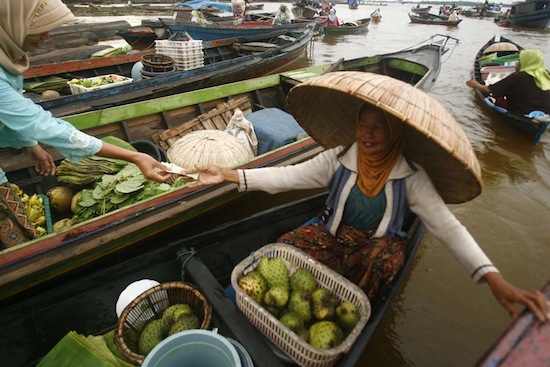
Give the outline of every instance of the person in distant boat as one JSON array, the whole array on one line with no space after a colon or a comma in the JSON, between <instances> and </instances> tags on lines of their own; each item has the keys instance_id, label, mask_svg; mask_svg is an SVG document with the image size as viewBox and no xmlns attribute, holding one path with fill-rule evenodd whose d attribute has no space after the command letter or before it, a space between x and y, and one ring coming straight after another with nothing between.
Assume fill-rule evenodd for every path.
<instances>
[{"instance_id":1,"label":"person in distant boat","mask_svg":"<svg viewBox=\"0 0 550 367\"><path fill-rule=\"evenodd\" d=\"M212 24L212 22L207 19L203 13L197 10L192 10L191 13L192 16L191 21L192 22L199 24Z\"/></svg>"},{"instance_id":2,"label":"person in distant boat","mask_svg":"<svg viewBox=\"0 0 550 367\"><path fill-rule=\"evenodd\" d=\"M456 11L457 10L453 10L448 19L450 20L448 21L457 21L459 20L458 15Z\"/></svg>"},{"instance_id":3,"label":"person in distant boat","mask_svg":"<svg viewBox=\"0 0 550 367\"><path fill-rule=\"evenodd\" d=\"M533 111L541 111L550 115L550 76L545 64L543 54L537 50L521 50L519 57L519 61L516 65L516 71L505 78L492 85L485 85L478 82L474 79L468 80L466 84L471 87L491 96L496 99L496 104L512 113L520 115L527 115Z\"/></svg>"},{"instance_id":4,"label":"person in distant boat","mask_svg":"<svg viewBox=\"0 0 550 367\"><path fill-rule=\"evenodd\" d=\"M322 2L321 9L319 13L320 16L328 16L331 6L330 2L326 0L323 0Z\"/></svg>"},{"instance_id":5,"label":"person in distant boat","mask_svg":"<svg viewBox=\"0 0 550 367\"><path fill-rule=\"evenodd\" d=\"M295 246L357 284L374 303L380 293L394 278L404 263L406 246L404 226L407 208L420 218L432 234L442 242L459 261L474 281L487 283L496 298L513 317L519 314L513 305L519 303L528 306L540 320L550 320L550 303L540 291L524 291L507 282L466 229L447 207L439 192L461 190L462 179L474 175L466 172L466 163L458 180L448 179L436 189L428 173L433 159L425 159L426 169L403 154L414 152L417 146L428 144L438 144L438 139L430 139L428 134L405 145L405 125L419 125L424 129L430 126L421 122L425 114L413 103L393 96L405 87L377 80L377 85L385 93L379 92L365 77L342 77L342 85L350 86L348 93L343 93L342 88L336 87L334 77L329 83L308 81L301 95L317 93L317 104L309 110L296 111L301 124L321 145L330 147L336 145L334 136L356 137L351 145L342 145L327 149L308 161L289 166L252 169L228 169L210 165L185 172L198 174L199 184L206 185L230 182L238 184L239 191L261 190L272 194L301 189L328 189L328 197L321 213L303 226L281 235L277 241ZM399 101L388 106L375 98L383 94ZM406 96L415 101L421 91L406 89ZM453 164L453 155L449 152L438 165ZM361 91L352 86L353 82L368 87ZM336 115L345 116L335 125L333 119ZM355 113L347 111L351 106L357 106ZM337 99L337 105L326 106ZM408 134L406 138L413 139L416 135Z\"/></svg>"},{"instance_id":6,"label":"person in distant boat","mask_svg":"<svg viewBox=\"0 0 550 367\"><path fill-rule=\"evenodd\" d=\"M246 4L245 0L231 0L232 9L233 15L233 24L236 25L242 25L245 19L246 15Z\"/></svg>"},{"instance_id":7,"label":"person in distant boat","mask_svg":"<svg viewBox=\"0 0 550 367\"><path fill-rule=\"evenodd\" d=\"M40 144L45 144L55 148L63 155L71 160L78 161L88 156L95 155L126 160L135 163L141 170L146 178L161 182L166 181L172 175L165 172L166 167L147 154L129 151L101 141L76 129L73 125L55 117L49 112L44 110L30 99L23 96L23 74L29 67L29 52L36 51L41 44L49 39L49 32L59 26L74 19L74 15L61 0L3 0L2 10L0 16L0 148L8 148L25 149L33 163L37 173L44 176L55 175L56 166L52 157ZM2 191L11 187L5 172L0 167L0 184ZM24 225L32 234L32 228Z\"/></svg>"},{"instance_id":8,"label":"person in distant boat","mask_svg":"<svg viewBox=\"0 0 550 367\"><path fill-rule=\"evenodd\" d=\"M323 18L319 21L317 23L321 25L325 24L327 26L332 27L336 27L340 26L340 23L338 18L336 15L336 10L334 7L330 9L329 14L328 16Z\"/></svg>"},{"instance_id":9,"label":"person in distant boat","mask_svg":"<svg viewBox=\"0 0 550 367\"><path fill-rule=\"evenodd\" d=\"M280 4L278 11L272 22L272 25L284 25L291 24L291 17L290 12L285 4Z\"/></svg>"}]
</instances>

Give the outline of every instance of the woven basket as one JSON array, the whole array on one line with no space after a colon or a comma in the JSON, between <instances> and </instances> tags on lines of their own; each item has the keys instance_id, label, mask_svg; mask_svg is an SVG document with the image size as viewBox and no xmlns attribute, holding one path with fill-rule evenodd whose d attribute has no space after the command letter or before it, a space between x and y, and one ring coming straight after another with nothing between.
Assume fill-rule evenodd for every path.
<instances>
[{"instance_id":1,"label":"woven basket","mask_svg":"<svg viewBox=\"0 0 550 367\"><path fill-rule=\"evenodd\" d=\"M424 167L445 203L454 204L471 200L481 193L482 183L480 166L474 151L465 133L453 117L441 104L424 92L411 85L388 76L364 72L332 72L309 80L292 88L288 96L289 107L299 124L317 141L326 149L355 142L356 123L358 108L362 103L369 103L389 113L403 122L403 156Z\"/></svg>"},{"instance_id":2,"label":"woven basket","mask_svg":"<svg viewBox=\"0 0 550 367\"><path fill-rule=\"evenodd\" d=\"M192 169L196 166L202 166L210 164L226 168L230 168L238 166L249 161L251 157L242 143L235 137L229 134L219 130L200 130L189 133L174 143L174 145L168 149L167 154L169 161L183 168Z\"/></svg>"},{"instance_id":3,"label":"woven basket","mask_svg":"<svg viewBox=\"0 0 550 367\"><path fill-rule=\"evenodd\" d=\"M169 56L161 54L149 54L141 56L141 61L143 65L143 70L147 72L168 72L174 70L174 60Z\"/></svg>"},{"instance_id":4,"label":"woven basket","mask_svg":"<svg viewBox=\"0 0 550 367\"><path fill-rule=\"evenodd\" d=\"M195 315L202 321L200 329L208 329L210 325L212 316L212 309L204 297L196 287L188 283L180 282L171 282L161 284L150 289L139 296L126 307L119 318L115 332L115 343L120 351L127 359L136 364L141 365L145 357L138 352L139 335L149 321L153 319L161 319L163 311L171 305L185 303L191 306Z\"/></svg>"}]
</instances>

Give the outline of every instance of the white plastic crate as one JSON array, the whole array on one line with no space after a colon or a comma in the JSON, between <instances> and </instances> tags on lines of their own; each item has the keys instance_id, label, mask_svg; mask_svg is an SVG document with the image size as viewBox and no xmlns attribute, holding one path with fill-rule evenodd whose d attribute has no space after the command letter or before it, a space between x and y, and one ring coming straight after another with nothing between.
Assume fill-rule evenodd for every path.
<instances>
[{"instance_id":1,"label":"white plastic crate","mask_svg":"<svg viewBox=\"0 0 550 367\"><path fill-rule=\"evenodd\" d=\"M79 94L87 92L109 88L133 82L132 78L127 77L114 74L105 75L94 77L82 79L80 80L88 80L94 82L101 80L101 78L110 78L116 80L112 83L90 87L85 87L79 84L72 83L71 81L67 82L72 94Z\"/></svg>"},{"instance_id":2,"label":"white plastic crate","mask_svg":"<svg viewBox=\"0 0 550 367\"><path fill-rule=\"evenodd\" d=\"M367 297L359 287L326 266L313 259L293 246L279 243L267 245L256 251L238 264L233 270L231 277L231 283L236 293L237 307L258 330L299 365L306 367L328 367L334 365L342 353L347 353L368 321L371 311L370 303ZM312 272L317 282L318 286L326 289L333 293L340 301L346 300L352 302L357 308L361 316L358 323L341 344L334 348L326 350L315 348L303 340L295 333L282 324L279 320L240 289L238 282L239 278L256 267L259 260L264 255L270 258L279 257L284 260L291 274L298 268L305 268Z\"/></svg>"},{"instance_id":3,"label":"white plastic crate","mask_svg":"<svg viewBox=\"0 0 550 367\"><path fill-rule=\"evenodd\" d=\"M177 70L187 70L204 66L204 53L202 40L177 41L167 40L156 40L155 43L156 53L169 56L173 59Z\"/></svg>"}]
</instances>

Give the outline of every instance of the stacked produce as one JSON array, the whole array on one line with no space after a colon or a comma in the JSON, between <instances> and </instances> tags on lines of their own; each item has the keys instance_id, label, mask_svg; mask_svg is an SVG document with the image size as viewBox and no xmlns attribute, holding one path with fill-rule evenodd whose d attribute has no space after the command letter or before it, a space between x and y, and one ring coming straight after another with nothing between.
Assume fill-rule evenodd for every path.
<instances>
[{"instance_id":1,"label":"stacked produce","mask_svg":"<svg viewBox=\"0 0 550 367\"><path fill-rule=\"evenodd\" d=\"M106 158L97 156L85 157L82 161L77 163L64 159L56 168L56 174L58 182L80 187L90 185L100 180L104 174L112 174L118 172L129 163L122 160Z\"/></svg>"},{"instance_id":2,"label":"stacked produce","mask_svg":"<svg viewBox=\"0 0 550 367\"><path fill-rule=\"evenodd\" d=\"M45 210L44 199L36 194L30 196L26 193L22 193L22 200L25 206L27 217L32 224L35 228L37 236L41 236L47 234L46 225L46 215Z\"/></svg>"},{"instance_id":3,"label":"stacked produce","mask_svg":"<svg viewBox=\"0 0 550 367\"><path fill-rule=\"evenodd\" d=\"M298 268L291 274L284 260L278 257L270 258L262 255L256 268L242 276L238 280L238 286L255 301L276 317L284 325L313 347L321 349L329 349L334 348L343 342L347 333L351 331L360 320L359 312L353 303L345 300L340 300L331 292L325 288L319 287L313 274L307 268Z\"/></svg>"},{"instance_id":4,"label":"stacked produce","mask_svg":"<svg viewBox=\"0 0 550 367\"><path fill-rule=\"evenodd\" d=\"M194 329L199 329L202 321L195 315L192 308L187 304L182 304L174 304L165 309L160 319L152 319L146 324L139 337L139 353L145 356L158 344L167 337L179 332Z\"/></svg>"}]
</instances>

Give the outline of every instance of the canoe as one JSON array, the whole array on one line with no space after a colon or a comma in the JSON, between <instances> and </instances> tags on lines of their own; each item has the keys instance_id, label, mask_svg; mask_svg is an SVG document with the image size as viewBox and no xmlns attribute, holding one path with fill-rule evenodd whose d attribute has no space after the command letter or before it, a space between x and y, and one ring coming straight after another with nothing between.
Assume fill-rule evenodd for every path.
<instances>
[{"instance_id":1,"label":"canoe","mask_svg":"<svg viewBox=\"0 0 550 367\"><path fill-rule=\"evenodd\" d=\"M370 18L364 18L353 21L349 22L345 22L337 27L324 26L323 29L325 35L337 35L354 34L362 32L367 31L371 20Z\"/></svg>"},{"instance_id":2,"label":"canoe","mask_svg":"<svg viewBox=\"0 0 550 367\"><path fill-rule=\"evenodd\" d=\"M39 96L29 96L35 101L58 117L76 113L95 110L144 100L237 81L278 72L303 55L313 36L313 31L309 28L302 28L292 30L275 30L263 36L234 38L203 42L204 66L183 70L154 77L135 81L131 83L74 95L70 94L70 90L65 89L61 98L44 101L39 101ZM82 71L78 73L68 73L72 76L83 77L110 74L109 70L102 71L101 70L88 70L89 76ZM130 77L133 64L128 64L124 69L122 74L116 74ZM184 56L175 56L176 61L185 61ZM67 75L58 74L61 78Z\"/></svg>"},{"instance_id":3,"label":"canoe","mask_svg":"<svg viewBox=\"0 0 550 367\"><path fill-rule=\"evenodd\" d=\"M487 367L496 366L503 367L526 366L546 366L550 365L550 350L547 345L550 340L550 326L549 322L541 323L530 311L526 310L510 324L502 334L480 359L474 367ZM550 300L550 281L540 291Z\"/></svg>"},{"instance_id":4,"label":"canoe","mask_svg":"<svg viewBox=\"0 0 550 367\"><path fill-rule=\"evenodd\" d=\"M299 226L320 212L326 198L326 193L319 193L259 212L243 219L234 220L193 236L187 236L185 231L172 235L177 239L159 246L149 243L148 251L138 255L118 257L117 261L90 268L85 272L67 279L61 284L51 284L42 290L1 306L0 321L6 330L10 330L8 343L0 343L6 366L36 365L36 360L45 355L70 329L82 334L101 334L116 326L115 304L121 291L131 282L141 279L152 279L162 282L182 280L194 283L212 306L214 316L213 327L218 327L221 334L239 341L246 349L257 367L282 367L287 365L288 357L275 349L259 331L248 322L243 313L238 310L224 291L230 282L232 269L252 252L267 244L275 242L279 235ZM378 301L372 304L371 316L350 350L337 361L335 366L342 367L356 366L365 348L369 343L411 269L424 229L422 224L413 216L408 219L408 232L405 263L390 285L385 288Z\"/></svg>"},{"instance_id":5,"label":"canoe","mask_svg":"<svg viewBox=\"0 0 550 367\"><path fill-rule=\"evenodd\" d=\"M512 4L510 13L508 20L511 25L515 27L520 27L540 29L546 29L550 28L550 0L526 0L528 1L519 2Z\"/></svg>"},{"instance_id":6,"label":"canoe","mask_svg":"<svg viewBox=\"0 0 550 367\"><path fill-rule=\"evenodd\" d=\"M180 233L190 234L199 227L186 225L193 219L201 220L205 226L220 218L206 216L215 209L222 208L227 215L239 215L244 204L258 205L269 195L261 193L238 193L234 184L221 184L202 188L182 187L128 206L70 227L59 233L53 233L0 252L0 300L13 298L25 293L31 293L41 284L54 281L84 269L99 261L107 261L117 254L127 251L143 251L143 242L158 243L159 238ZM346 71L365 71L393 76L427 92L433 86L440 71L442 54L446 53L454 37L435 35L423 43L400 51L310 67L155 99L69 116L63 118L82 130L98 137L110 135L132 142L146 140L166 149L182 130L188 130L191 120L199 116L205 124L212 122L207 113L222 116L221 112L244 99L255 113L270 111L287 110L285 96L292 86L323 73L337 70ZM23 151L12 149L0 150L3 168L11 182L18 184L25 193L43 193L56 184L54 180L36 175L32 162ZM255 167L292 164L310 158L323 150L316 142L307 137L269 151L247 163L243 167ZM57 161L62 157L53 149L47 149Z\"/></svg>"},{"instance_id":7,"label":"canoe","mask_svg":"<svg viewBox=\"0 0 550 367\"><path fill-rule=\"evenodd\" d=\"M495 35L485 44L481 48L476 55L473 67L473 77L477 82L484 84L488 78L493 83L499 80L515 71L515 65L505 65L519 60L519 51L523 49L520 45L506 38L499 35ZM501 120L513 126L523 133L535 144L539 141L544 133L547 129L550 122L546 119L538 117L531 118L511 113L507 110L495 104L495 101L488 95L476 90L475 93L483 102L485 106L499 116Z\"/></svg>"},{"instance_id":8,"label":"canoe","mask_svg":"<svg viewBox=\"0 0 550 367\"><path fill-rule=\"evenodd\" d=\"M318 15L319 10L316 8L312 6L300 3L295 3L291 9L291 11L295 18L301 18L312 19L316 16Z\"/></svg>"},{"instance_id":9,"label":"canoe","mask_svg":"<svg viewBox=\"0 0 550 367\"><path fill-rule=\"evenodd\" d=\"M462 19L455 20L443 19L441 17L434 15L422 15L412 14L408 13L411 23L422 24L438 25L453 26L458 26L462 20Z\"/></svg>"},{"instance_id":10,"label":"canoe","mask_svg":"<svg viewBox=\"0 0 550 367\"><path fill-rule=\"evenodd\" d=\"M293 30L302 28L308 24L312 27L316 25L310 21L303 21L293 20L293 23L285 25L272 25L272 19L246 21L241 25L234 25L232 20L224 20L207 24L199 24L188 21L180 21L169 18L159 18L172 33L181 32L187 32L193 39L207 41L228 38L259 36L278 30Z\"/></svg>"},{"instance_id":11,"label":"canoe","mask_svg":"<svg viewBox=\"0 0 550 367\"><path fill-rule=\"evenodd\" d=\"M149 49L154 48L156 40L160 39L164 39L168 38L168 33L164 27L155 29L151 27L139 26L135 26L127 29L117 30L115 34L121 37L135 50L140 50L140 51Z\"/></svg>"},{"instance_id":12,"label":"canoe","mask_svg":"<svg viewBox=\"0 0 550 367\"><path fill-rule=\"evenodd\" d=\"M433 6L429 6L425 7L413 7L411 8L411 12L417 14L428 14L432 7Z\"/></svg>"}]
</instances>

